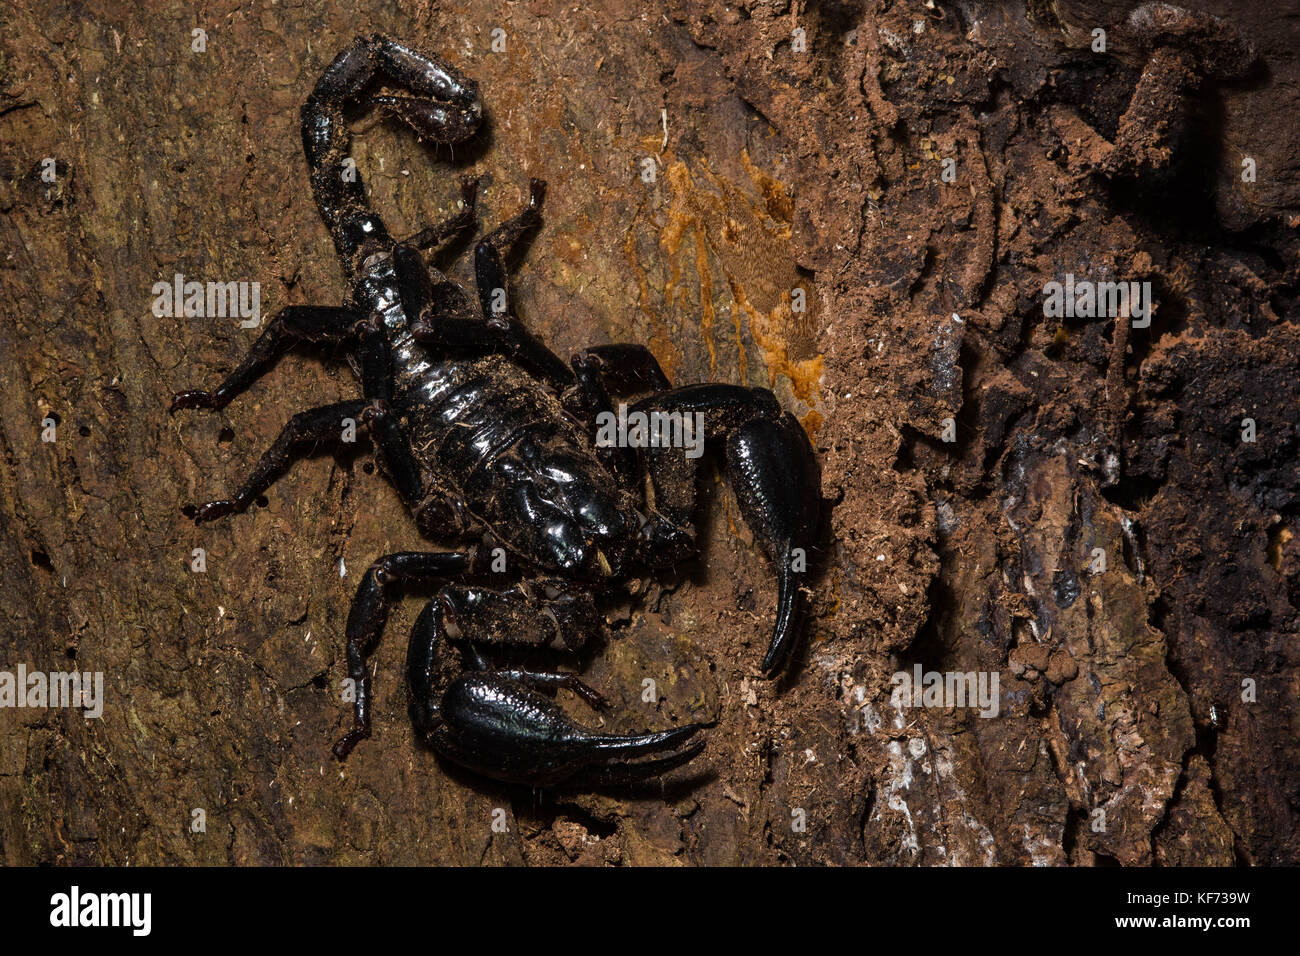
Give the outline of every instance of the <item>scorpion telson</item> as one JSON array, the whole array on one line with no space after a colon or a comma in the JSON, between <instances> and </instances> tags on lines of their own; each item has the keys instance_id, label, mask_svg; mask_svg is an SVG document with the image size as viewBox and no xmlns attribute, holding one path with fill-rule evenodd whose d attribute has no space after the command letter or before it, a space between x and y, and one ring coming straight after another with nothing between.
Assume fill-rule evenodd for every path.
<instances>
[{"instance_id":1,"label":"scorpion telson","mask_svg":"<svg viewBox=\"0 0 1300 956\"><path fill-rule=\"evenodd\" d=\"M404 552L381 556L362 576L346 625L348 675L356 683L353 726L334 748L341 760L370 733L372 679L366 662L382 631L390 604L407 583L437 587L413 628L408 651L409 712L420 735L444 757L491 778L537 785L587 785L656 775L690 760L702 750L701 723L636 735L601 734L577 724L550 698L560 689L570 690L595 709L607 704L573 673L524 669L504 663L556 640L576 651L603 626L598 599L630 579L670 567L695 555L696 460L671 447L596 447L595 423L621 397L638 412L703 416L706 447L716 452L745 520L778 572L778 607L762 670L771 677L784 667L796 642L801 612L800 577L815 542L821 513L820 472L805 431L768 390L710 383L673 388L650 351L634 344L596 345L563 362L524 327L507 292L506 258L520 236L540 223L546 184L533 179L525 208L475 244L476 297L425 262L420 253L475 226L476 182L465 181L461 213L397 242L370 206L359 174L343 175L350 140L342 112L347 104L376 105L409 124L421 138L450 145L472 138L484 120L477 85L440 60L378 35L358 38L328 66L302 109L302 130L313 193L350 283L345 306L286 306L275 315L243 361L215 390L179 392L170 408L223 408L297 342L342 344L365 397L297 413L231 499L206 502L194 514L200 523L246 509L294 459L315 444L340 440L344 418L368 429L379 464L429 539L465 544L460 550ZM448 682L439 678L446 648L459 653L461 672ZM511 556L507 575L491 567L494 548ZM365 95L376 81L403 94Z\"/></svg>"}]
</instances>

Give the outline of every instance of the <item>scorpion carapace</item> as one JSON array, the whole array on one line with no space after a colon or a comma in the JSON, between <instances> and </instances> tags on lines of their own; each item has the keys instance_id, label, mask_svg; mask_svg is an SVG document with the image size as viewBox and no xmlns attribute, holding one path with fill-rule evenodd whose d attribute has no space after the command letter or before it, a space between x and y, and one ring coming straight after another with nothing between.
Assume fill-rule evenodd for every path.
<instances>
[{"instance_id":1,"label":"scorpion carapace","mask_svg":"<svg viewBox=\"0 0 1300 956\"><path fill-rule=\"evenodd\" d=\"M572 673L510 666L520 652L557 640L574 651L602 627L599 598L636 578L694 556L697 459L674 447L618 447L594 440L597 420L612 413L614 398L633 400L633 412L703 422L704 437L737 495L742 515L778 571L778 610L762 670L772 676L786 664L796 640L802 601L799 582L817 535L821 505L819 470L806 433L768 390L713 383L673 388L650 351L635 344L590 347L565 364L523 326L508 291L506 257L521 235L539 225L546 184L533 179L527 206L474 246L476 297L425 262L421 253L475 226L476 182L465 181L461 212L402 241L394 240L373 208L350 161L344 106L376 104L411 126L421 138L451 145L473 136L484 120L477 85L446 64L384 36L358 37L325 71L302 109L302 131L313 191L351 287L345 306L288 306L277 312L243 361L215 390L179 392L170 408L223 408L296 343L344 345L365 397L295 414L232 498L204 503L194 514L200 523L246 509L296 457L319 443L339 440L348 418L368 430L380 465L428 538L466 545L457 550L400 552L378 558L363 575L346 624L347 666L356 694L352 727L334 748L341 760L370 732L372 679L367 662L403 584L429 584L437 589L413 627L408 654L410 715L421 736L445 757L489 777L537 785L582 785L654 775L685 763L702 750L701 724L635 735L602 734L577 724L551 699L559 689L571 690L596 709L606 701ZM460 675L441 681L446 648L460 655ZM510 555L506 575L490 555ZM377 84L403 92L366 95Z\"/></svg>"}]
</instances>

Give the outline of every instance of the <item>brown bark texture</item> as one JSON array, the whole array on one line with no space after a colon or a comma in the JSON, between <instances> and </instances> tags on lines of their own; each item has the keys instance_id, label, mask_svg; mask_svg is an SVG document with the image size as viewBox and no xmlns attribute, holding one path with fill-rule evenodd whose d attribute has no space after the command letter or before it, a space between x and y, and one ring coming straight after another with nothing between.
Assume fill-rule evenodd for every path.
<instances>
[{"instance_id":1,"label":"brown bark texture","mask_svg":"<svg viewBox=\"0 0 1300 956\"><path fill-rule=\"evenodd\" d=\"M940 0L606 3L209 2L15 0L0 18L0 671L103 673L103 716L68 707L0 707L0 857L6 864L1272 864L1300 862L1300 468L1297 461L1300 150L1295 123L1300 5L1229 0L1193 9L1119 2ZM420 145L401 124L358 112L351 153L393 234L410 234L453 210L461 174L481 173L484 227L514 211L534 176L550 183L543 224L514 275L523 318L562 357L592 343L646 343L675 382L720 381L770 387L804 425L822 462L829 526L813 578L811 626L789 675L770 682L758 670L776 597L773 578L720 478L706 478L699 561L659 581L614 621L582 671L614 704L597 722L620 733L709 720L705 754L664 779L624 790L544 793L482 780L419 746L406 715L405 637L421 605L414 595L395 608L378 652L374 735L340 766L328 749L345 727L343 626L358 577L377 555L429 546L363 447L338 458L323 450L289 470L250 512L196 528L181 509L230 492L294 412L359 394L345 362L297 351L221 413L165 412L174 390L215 385L258 335L232 318L156 317L155 282L259 281L263 315L290 303L340 304L347 290L308 187L297 112L322 69L357 34L384 32L445 58L481 83L490 129L454 152ZM1045 316L1044 285L1065 279L1151 283L1152 319ZM920 671L998 677L998 711L896 698L896 673Z\"/></svg>"}]
</instances>

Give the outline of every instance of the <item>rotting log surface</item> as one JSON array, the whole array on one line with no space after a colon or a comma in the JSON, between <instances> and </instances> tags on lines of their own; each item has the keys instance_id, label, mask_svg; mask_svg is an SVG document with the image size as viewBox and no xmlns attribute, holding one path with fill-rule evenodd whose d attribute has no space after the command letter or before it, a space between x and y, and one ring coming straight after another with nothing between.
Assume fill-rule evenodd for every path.
<instances>
[{"instance_id":1,"label":"rotting log surface","mask_svg":"<svg viewBox=\"0 0 1300 956\"><path fill-rule=\"evenodd\" d=\"M1292 4L1217 3L1216 11L1259 55L1247 70L1174 89L1122 3L897 3L601 5L599 13L556 4L213 4L208 6L17 1L0 12L0 443L0 600L6 669L103 671L107 702L99 721L70 710L0 709L0 855L6 863L817 863L1294 863L1300 860L1298 673L1297 269L1300 159L1293 118L1300 14ZM296 353L221 414L164 413L173 390L214 384L252 341L233 319L155 318L152 285L172 278L261 282L263 314L288 303L338 303L344 284L308 190L297 111L321 69L357 32L388 32L448 58L482 83L491 132L454 155L423 148L394 123L358 116L352 152L393 232L411 233L450 210L462 171L482 172L484 226L512 212L532 175L550 181L545 223L515 275L525 320L562 355L604 341L646 342L677 382L716 380L771 386L805 423L822 458L832 513L809 639L790 677L771 684L757 675L775 591L724 488L708 493L702 558L615 626L585 675L615 702L608 725L622 731L716 718L705 756L667 781L629 793L539 795L476 780L414 744L400 672L415 599L395 611L379 653L375 733L341 769L327 750L344 725L342 628L357 575L376 555L421 544L413 525L366 455L317 456L291 470L250 513L196 529L180 509L231 490L294 411L356 394L346 365ZM1151 326L1043 317L1042 286L1065 274L1153 283L1158 307ZM914 667L999 674L1001 711L892 707L890 675ZM1164 38L1162 58L1178 60L1191 35ZM1093 26L1111 31L1110 53L1090 51ZM191 28L207 29L207 52L191 51ZM207 550L207 573L190 571L195 547ZM1244 157L1256 160L1257 181L1240 182ZM792 311L793 289L807 291L807 314ZM658 702L642 702L643 679L656 680Z\"/></svg>"}]
</instances>

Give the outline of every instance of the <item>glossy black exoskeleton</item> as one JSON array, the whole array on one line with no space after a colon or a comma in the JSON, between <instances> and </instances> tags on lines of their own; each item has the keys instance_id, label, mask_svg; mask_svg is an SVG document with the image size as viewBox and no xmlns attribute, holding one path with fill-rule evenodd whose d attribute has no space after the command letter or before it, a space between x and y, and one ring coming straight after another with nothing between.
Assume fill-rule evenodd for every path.
<instances>
[{"instance_id":1,"label":"glossy black exoskeleton","mask_svg":"<svg viewBox=\"0 0 1300 956\"><path fill-rule=\"evenodd\" d=\"M771 676L785 666L795 642L801 601L798 583L818 527L821 501L817 462L802 427L767 390L716 384L672 388L651 352L636 344L588 348L566 365L522 326L508 291L506 257L518 238L539 223L546 185L534 179L527 207L478 242L473 253L477 297L424 262L421 252L474 226L476 183L464 182L462 212L403 241L395 241L367 201L361 178L347 160L350 141L342 109L353 102L377 105L409 124L422 139L453 145L474 136L484 118L476 84L437 59L378 35L359 38L328 66L302 110L302 129L313 192L351 286L350 300L342 307L288 306L276 314L242 363L214 390L179 392L170 408L222 408L297 342L344 344L365 397L295 414L233 498L199 506L195 520L206 521L246 509L305 448L341 437L347 418L368 428L381 466L429 538L477 543L462 550L394 553L380 558L363 574L347 622L347 661L356 696L353 726L334 749L341 760L369 733L372 690L367 660L382 631L389 606L405 582L440 586L417 620L407 653L411 717L424 738L442 755L485 776L536 785L583 784L657 774L686 762L702 749L699 724L635 735L602 734L576 724L547 695L568 688L596 708L605 700L571 673L513 668L488 660L505 649L542 646L557 637L574 650L602 625L596 598L631 578L665 568L693 556L697 460L677 448L597 447L597 417L614 411L613 397L634 398L633 411L700 415L708 441L738 498L742 514L778 572L778 608L762 671ZM459 652L464 671L448 682L439 681L440 651L450 643ZM504 588L489 556L497 548L512 556L513 582ZM411 95L364 95L376 78Z\"/></svg>"}]
</instances>

